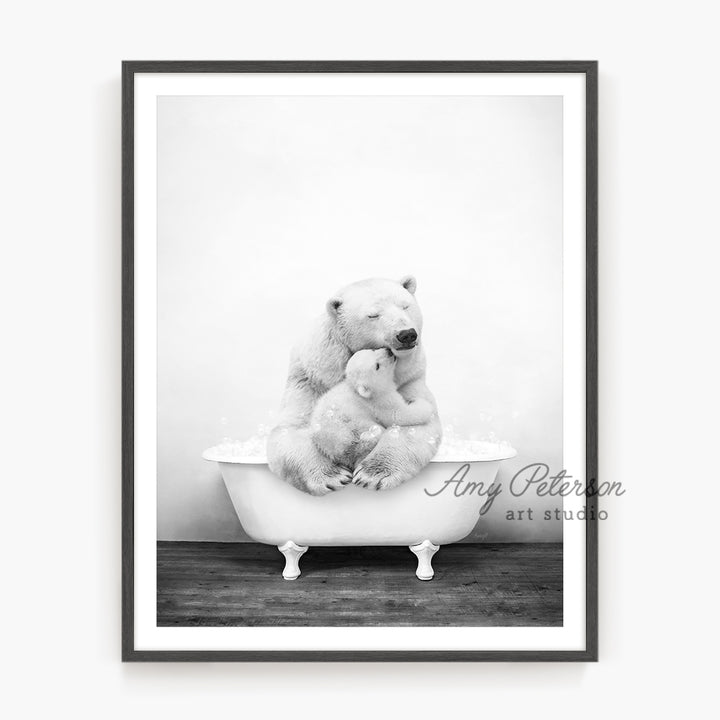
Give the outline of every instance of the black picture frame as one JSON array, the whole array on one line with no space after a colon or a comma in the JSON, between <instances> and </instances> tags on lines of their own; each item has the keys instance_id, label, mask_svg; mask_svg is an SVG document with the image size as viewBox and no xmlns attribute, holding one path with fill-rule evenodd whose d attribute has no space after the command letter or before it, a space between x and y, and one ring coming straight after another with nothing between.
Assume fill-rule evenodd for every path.
<instances>
[{"instance_id":1,"label":"black picture frame","mask_svg":"<svg viewBox=\"0 0 720 720\"><path fill-rule=\"evenodd\" d=\"M586 105L586 479L598 479L598 266L597 255L598 231L598 61L125 61L122 65L122 661L286 662L291 661L373 662L500 661L585 662L598 660L598 542L597 495L588 495L587 500L586 541L586 650L508 651L157 651L135 650L134 643L134 78L139 73L571 73L585 75Z\"/></svg>"}]
</instances>

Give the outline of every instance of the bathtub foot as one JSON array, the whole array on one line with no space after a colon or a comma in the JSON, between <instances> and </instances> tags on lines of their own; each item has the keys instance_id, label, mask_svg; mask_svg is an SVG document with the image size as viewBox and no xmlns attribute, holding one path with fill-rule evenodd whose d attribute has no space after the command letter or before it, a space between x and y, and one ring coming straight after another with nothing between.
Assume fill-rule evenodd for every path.
<instances>
[{"instance_id":1,"label":"bathtub foot","mask_svg":"<svg viewBox=\"0 0 720 720\"><path fill-rule=\"evenodd\" d=\"M283 572L283 578L286 580L293 580L300 576L301 572L299 568L299 559L308 549L308 547L298 545L292 541L289 541L278 547L279 551L285 556L286 563Z\"/></svg>"},{"instance_id":2,"label":"bathtub foot","mask_svg":"<svg viewBox=\"0 0 720 720\"><path fill-rule=\"evenodd\" d=\"M432 557L438 551L440 546L434 544L430 541L426 539L422 543L408 547L418 557L418 565L416 573L417 577L421 580L431 580L435 574L431 564Z\"/></svg>"}]
</instances>

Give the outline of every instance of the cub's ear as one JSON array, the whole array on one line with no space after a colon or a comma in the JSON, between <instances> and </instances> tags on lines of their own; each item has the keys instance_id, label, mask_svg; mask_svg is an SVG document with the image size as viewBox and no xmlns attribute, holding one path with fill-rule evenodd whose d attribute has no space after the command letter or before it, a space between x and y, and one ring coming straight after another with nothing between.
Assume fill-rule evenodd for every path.
<instances>
[{"instance_id":1,"label":"cub's ear","mask_svg":"<svg viewBox=\"0 0 720 720\"><path fill-rule=\"evenodd\" d=\"M415 293L417 286L417 282L414 276L410 275L403 277L400 281L401 285L412 294L416 294Z\"/></svg>"},{"instance_id":2,"label":"cub's ear","mask_svg":"<svg viewBox=\"0 0 720 720\"><path fill-rule=\"evenodd\" d=\"M359 395L364 398L369 398L372 394L370 389L366 385L362 384L358 384L356 388Z\"/></svg>"},{"instance_id":3,"label":"cub's ear","mask_svg":"<svg viewBox=\"0 0 720 720\"><path fill-rule=\"evenodd\" d=\"M338 297L334 297L327 301L326 308L328 312L331 317L337 317L339 313L340 308L342 304L342 300Z\"/></svg>"}]
</instances>

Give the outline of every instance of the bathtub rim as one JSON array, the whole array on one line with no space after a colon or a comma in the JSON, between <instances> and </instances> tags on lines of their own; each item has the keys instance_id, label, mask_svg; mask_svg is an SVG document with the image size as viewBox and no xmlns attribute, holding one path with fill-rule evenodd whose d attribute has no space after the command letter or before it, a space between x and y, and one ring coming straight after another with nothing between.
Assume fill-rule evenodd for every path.
<instances>
[{"instance_id":1,"label":"bathtub rim","mask_svg":"<svg viewBox=\"0 0 720 720\"><path fill-rule=\"evenodd\" d=\"M202 458L207 461L222 463L248 465L268 465L267 458L262 458L255 456L228 455L223 453L215 452L215 448L208 448L202 452ZM439 464L461 464L483 462L496 462L511 459L517 456L518 452L513 448L509 448L495 454L480 458L481 457L469 458L460 456L440 459L431 459L430 463Z\"/></svg>"}]
</instances>

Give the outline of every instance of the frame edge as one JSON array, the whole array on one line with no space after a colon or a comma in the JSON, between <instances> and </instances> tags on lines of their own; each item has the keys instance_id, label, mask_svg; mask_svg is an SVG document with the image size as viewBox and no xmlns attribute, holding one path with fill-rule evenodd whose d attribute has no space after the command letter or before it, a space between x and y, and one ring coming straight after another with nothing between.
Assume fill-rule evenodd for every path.
<instances>
[{"instance_id":1,"label":"frame edge","mask_svg":"<svg viewBox=\"0 0 720 720\"><path fill-rule=\"evenodd\" d=\"M590 62L585 70L586 80L586 434L586 481L597 482L598 478L598 61ZM598 641L599 637L598 614L598 550L599 542L598 495L587 496L588 513L594 520L587 521L586 532L586 651L591 661L598 661Z\"/></svg>"},{"instance_id":2,"label":"frame edge","mask_svg":"<svg viewBox=\"0 0 720 720\"><path fill-rule=\"evenodd\" d=\"M586 477L597 479L598 461L598 61L134 61L124 60L122 64L122 331L121 370L122 392L122 424L121 473L122 521L121 525L122 607L122 662L285 662L289 661L318 662L432 662L443 661L466 662L598 662L598 539L597 496L588 497L588 509L594 510L594 521L586 521L586 649L579 651L274 651L141 651L134 648L134 81L135 73L302 73L306 72L351 73L369 72L436 73L584 73L586 77L586 445Z\"/></svg>"},{"instance_id":3,"label":"frame edge","mask_svg":"<svg viewBox=\"0 0 720 720\"><path fill-rule=\"evenodd\" d=\"M133 63L122 62L122 91L121 114L122 136L121 147L122 181L121 233L122 243L121 252L122 262L121 277L122 297L121 342L122 408L121 412L122 442L121 456L122 552L121 558L122 574L122 587L121 594L122 616L121 640L123 661L135 659L134 640L134 74Z\"/></svg>"}]
</instances>

